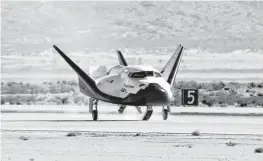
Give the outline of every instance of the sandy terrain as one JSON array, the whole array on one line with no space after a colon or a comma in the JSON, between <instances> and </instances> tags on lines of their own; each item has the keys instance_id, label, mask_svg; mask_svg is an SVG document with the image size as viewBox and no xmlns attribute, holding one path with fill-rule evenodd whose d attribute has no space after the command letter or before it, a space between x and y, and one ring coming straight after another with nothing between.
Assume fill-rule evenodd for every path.
<instances>
[{"instance_id":1,"label":"sandy terrain","mask_svg":"<svg viewBox=\"0 0 263 161\"><path fill-rule=\"evenodd\" d=\"M256 154L252 151L257 147L263 145L262 136L242 135L228 135L206 134L197 137L186 134L159 134L145 133L141 136L135 136L135 133L108 133L102 132L98 133L80 132L80 136L74 137L66 137L67 132L27 131L4 131L2 138L3 149L2 150L2 161L13 160L35 160L44 161L48 160L53 161L88 160L98 161L101 160L105 161L118 160L118 161L129 160L148 161L163 160L210 161L215 161L222 160L229 161L233 160L242 161L261 161L263 157L263 154ZM238 144L233 147L229 147L225 144L230 141ZM29 140L22 140L18 138L22 136L30 137Z\"/></svg>"},{"instance_id":2,"label":"sandy terrain","mask_svg":"<svg viewBox=\"0 0 263 161\"><path fill-rule=\"evenodd\" d=\"M82 113L6 113L2 113L2 124L1 128L2 136L2 146L1 150L2 154L2 161L13 160L36 160L40 161L53 160L61 161L70 160L95 160L93 161L106 160L156 160L217 161L230 161L234 160L241 161L261 161L263 158L263 154L254 153L254 149L263 146L263 117L225 116L195 116L187 115L183 116L175 115L170 115L167 121L161 120L161 115L156 111L150 121L134 121L139 115L130 109L122 115L118 115L115 108L115 112L101 111L100 120L96 122L90 121L92 116ZM200 136L191 136L192 131L199 130L201 134ZM78 135L70 137L66 136L70 132L74 132ZM234 146L226 146L229 141L237 144Z\"/></svg>"}]
</instances>

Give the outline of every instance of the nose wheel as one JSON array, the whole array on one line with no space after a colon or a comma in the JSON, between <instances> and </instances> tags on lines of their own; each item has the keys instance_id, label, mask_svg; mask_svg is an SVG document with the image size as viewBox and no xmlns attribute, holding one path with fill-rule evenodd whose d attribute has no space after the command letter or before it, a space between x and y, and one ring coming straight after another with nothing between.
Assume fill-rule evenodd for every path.
<instances>
[{"instance_id":1,"label":"nose wheel","mask_svg":"<svg viewBox=\"0 0 263 161\"><path fill-rule=\"evenodd\" d=\"M121 105L118 110L118 113L121 114L123 113L126 107L126 105Z\"/></svg>"},{"instance_id":2,"label":"nose wheel","mask_svg":"<svg viewBox=\"0 0 263 161\"><path fill-rule=\"evenodd\" d=\"M142 119L143 120L147 120L145 121L149 120L152 115L153 111L153 110L152 106L147 106L146 111Z\"/></svg>"}]
</instances>

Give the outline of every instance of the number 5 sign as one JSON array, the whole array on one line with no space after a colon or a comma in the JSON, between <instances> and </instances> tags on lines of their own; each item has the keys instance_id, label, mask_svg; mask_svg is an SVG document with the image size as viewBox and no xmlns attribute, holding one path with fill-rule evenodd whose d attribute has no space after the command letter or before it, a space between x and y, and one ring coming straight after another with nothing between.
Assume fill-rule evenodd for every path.
<instances>
[{"instance_id":1,"label":"number 5 sign","mask_svg":"<svg viewBox=\"0 0 263 161\"><path fill-rule=\"evenodd\" d=\"M182 105L187 105L198 106L198 90L196 89L182 89Z\"/></svg>"}]
</instances>

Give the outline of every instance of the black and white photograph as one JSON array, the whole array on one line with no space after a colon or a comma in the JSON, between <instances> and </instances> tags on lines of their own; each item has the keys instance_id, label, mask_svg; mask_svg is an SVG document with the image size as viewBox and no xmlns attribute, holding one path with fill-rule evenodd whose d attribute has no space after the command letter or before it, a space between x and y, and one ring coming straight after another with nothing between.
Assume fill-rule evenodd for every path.
<instances>
[{"instance_id":1,"label":"black and white photograph","mask_svg":"<svg viewBox=\"0 0 263 161\"><path fill-rule=\"evenodd\" d=\"M1 4L1 134L1 161L263 161L263 1L173 1L169 0L151 1L136 0L130 1L75 1L33 0L29 1L3 0Z\"/></svg>"}]
</instances>

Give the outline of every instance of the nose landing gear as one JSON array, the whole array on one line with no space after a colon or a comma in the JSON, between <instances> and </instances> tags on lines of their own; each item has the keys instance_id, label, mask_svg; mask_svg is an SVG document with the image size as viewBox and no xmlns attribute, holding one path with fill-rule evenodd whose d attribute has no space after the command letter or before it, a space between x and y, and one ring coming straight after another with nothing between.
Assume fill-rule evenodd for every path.
<instances>
[{"instance_id":1,"label":"nose landing gear","mask_svg":"<svg viewBox=\"0 0 263 161\"><path fill-rule=\"evenodd\" d=\"M135 107L140 114L142 114L142 111L140 106L135 106Z\"/></svg>"},{"instance_id":2,"label":"nose landing gear","mask_svg":"<svg viewBox=\"0 0 263 161\"><path fill-rule=\"evenodd\" d=\"M122 114L124 111L126 107L126 105L121 105L118 110L118 113Z\"/></svg>"},{"instance_id":3,"label":"nose landing gear","mask_svg":"<svg viewBox=\"0 0 263 161\"><path fill-rule=\"evenodd\" d=\"M118 110L118 113L121 114L123 113L127 106L125 105L121 105ZM138 112L138 113L142 114L142 111L140 106L135 106L135 107Z\"/></svg>"},{"instance_id":4,"label":"nose landing gear","mask_svg":"<svg viewBox=\"0 0 263 161\"><path fill-rule=\"evenodd\" d=\"M147 106L146 112L145 113L142 119L143 120L149 120L153 112L153 110L152 106Z\"/></svg>"},{"instance_id":5,"label":"nose landing gear","mask_svg":"<svg viewBox=\"0 0 263 161\"><path fill-rule=\"evenodd\" d=\"M147 108L142 119L143 120L149 120L153 112L152 106L147 106ZM126 105L121 105L118 110L118 113L122 114L124 111L126 107ZM142 114L142 111L140 106L135 106L136 110L137 108L138 113Z\"/></svg>"}]
</instances>

